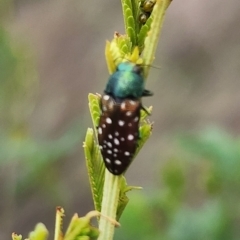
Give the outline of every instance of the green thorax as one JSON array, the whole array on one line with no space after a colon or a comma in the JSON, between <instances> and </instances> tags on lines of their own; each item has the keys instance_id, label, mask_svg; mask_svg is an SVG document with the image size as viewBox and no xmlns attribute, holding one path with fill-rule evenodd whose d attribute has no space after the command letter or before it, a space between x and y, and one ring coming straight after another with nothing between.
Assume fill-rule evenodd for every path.
<instances>
[{"instance_id":1,"label":"green thorax","mask_svg":"<svg viewBox=\"0 0 240 240\"><path fill-rule=\"evenodd\" d=\"M113 98L118 99L123 99L127 98L134 99L138 99L144 96L144 79L142 75L142 69L143 68L138 65L128 62L124 62L120 64L119 64L115 73L113 73L110 77L105 90L105 93L111 95Z\"/></svg>"}]
</instances>

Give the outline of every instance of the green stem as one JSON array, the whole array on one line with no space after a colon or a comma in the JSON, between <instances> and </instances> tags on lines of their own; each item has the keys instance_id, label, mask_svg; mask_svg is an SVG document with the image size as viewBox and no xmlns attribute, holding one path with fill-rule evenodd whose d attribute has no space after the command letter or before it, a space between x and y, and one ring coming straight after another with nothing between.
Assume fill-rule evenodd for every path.
<instances>
[{"instance_id":1,"label":"green stem","mask_svg":"<svg viewBox=\"0 0 240 240\"><path fill-rule=\"evenodd\" d=\"M112 222L107 219L106 216L111 219L115 220L116 218L116 214L118 203L119 193L119 189L121 178L121 174L120 176L116 176L112 174L106 169L105 172L105 177L103 193L103 197L101 211L101 215L99 225L100 235L98 239L99 240L111 240L113 239L114 231L115 226L114 221Z\"/></svg>"},{"instance_id":2,"label":"green stem","mask_svg":"<svg viewBox=\"0 0 240 240\"><path fill-rule=\"evenodd\" d=\"M145 67L144 68L144 72L145 78L147 78L149 71L149 69L154 59L154 57L159 39L160 32L163 24L165 13L171 1L172 0L157 0L156 4L152 13L154 15L152 24L151 25L151 29L148 35L145 40L145 46L142 57L144 59L144 63Z\"/></svg>"}]
</instances>

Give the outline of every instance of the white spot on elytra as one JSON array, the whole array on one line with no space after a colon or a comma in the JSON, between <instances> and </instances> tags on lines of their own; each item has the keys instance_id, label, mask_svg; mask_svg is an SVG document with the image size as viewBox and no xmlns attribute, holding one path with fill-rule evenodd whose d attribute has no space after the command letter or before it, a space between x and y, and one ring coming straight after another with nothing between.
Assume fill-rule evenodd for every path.
<instances>
[{"instance_id":1,"label":"white spot on elytra","mask_svg":"<svg viewBox=\"0 0 240 240\"><path fill-rule=\"evenodd\" d=\"M119 126L122 126L126 123L122 120L119 120L118 122Z\"/></svg>"},{"instance_id":2,"label":"white spot on elytra","mask_svg":"<svg viewBox=\"0 0 240 240\"><path fill-rule=\"evenodd\" d=\"M131 127L132 125L132 123L129 123L128 126Z\"/></svg>"},{"instance_id":3,"label":"white spot on elytra","mask_svg":"<svg viewBox=\"0 0 240 240\"><path fill-rule=\"evenodd\" d=\"M128 102L132 105L136 105L136 102L132 100L131 100Z\"/></svg>"},{"instance_id":4,"label":"white spot on elytra","mask_svg":"<svg viewBox=\"0 0 240 240\"><path fill-rule=\"evenodd\" d=\"M108 138L111 139L112 139L112 135L110 134L108 134Z\"/></svg>"},{"instance_id":5,"label":"white spot on elytra","mask_svg":"<svg viewBox=\"0 0 240 240\"><path fill-rule=\"evenodd\" d=\"M118 152L118 149L116 148L113 149L114 152Z\"/></svg>"},{"instance_id":6,"label":"white spot on elytra","mask_svg":"<svg viewBox=\"0 0 240 240\"><path fill-rule=\"evenodd\" d=\"M119 140L124 141L125 141L125 139L123 137Z\"/></svg>"},{"instance_id":7,"label":"white spot on elytra","mask_svg":"<svg viewBox=\"0 0 240 240\"><path fill-rule=\"evenodd\" d=\"M101 136L102 132L102 128L100 126L98 129L98 132Z\"/></svg>"},{"instance_id":8,"label":"white spot on elytra","mask_svg":"<svg viewBox=\"0 0 240 240\"><path fill-rule=\"evenodd\" d=\"M113 153L113 157L117 157L117 156L116 152L114 155Z\"/></svg>"},{"instance_id":9,"label":"white spot on elytra","mask_svg":"<svg viewBox=\"0 0 240 240\"><path fill-rule=\"evenodd\" d=\"M126 103L124 102L122 103L121 104L121 109L123 109L124 110L126 106Z\"/></svg>"},{"instance_id":10,"label":"white spot on elytra","mask_svg":"<svg viewBox=\"0 0 240 240\"><path fill-rule=\"evenodd\" d=\"M111 142L107 142L108 147L111 148L112 148L112 143Z\"/></svg>"},{"instance_id":11,"label":"white spot on elytra","mask_svg":"<svg viewBox=\"0 0 240 240\"><path fill-rule=\"evenodd\" d=\"M108 158L107 158L104 160L108 163L111 163L111 160Z\"/></svg>"},{"instance_id":12,"label":"white spot on elytra","mask_svg":"<svg viewBox=\"0 0 240 240\"><path fill-rule=\"evenodd\" d=\"M108 116L106 119L106 123L111 124L112 122L112 121Z\"/></svg>"},{"instance_id":13,"label":"white spot on elytra","mask_svg":"<svg viewBox=\"0 0 240 240\"><path fill-rule=\"evenodd\" d=\"M115 136L119 136L119 132L116 131L115 134Z\"/></svg>"},{"instance_id":14,"label":"white spot on elytra","mask_svg":"<svg viewBox=\"0 0 240 240\"><path fill-rule=\"evenodd\" d=\"M109 108L112 109L114 104L111 100L108 105Z\"/></svg>"},{"instance_id":15,"label":"white spot on elytra","mask_svg":"<svg viewBox=\"0 0 240 240\"><path fill-rule=\"evenodd\" d=\"M131 134L128 135L128 140L133 140L134 138L135 137Z\"/></svg>"},{"instance_id":16,"label":"white spot on elytra","mask_svg":"<svg viewBox=\"0 0 240 240\"><path fill-rule=\"evenodd\" d=\"M100 145L99 148L101 150L104 148Z\"/></svg>"},{"instance_id":17,"label":"white spot on elytra","mask_svg":"<svg viewBox=\"0 0 240 240\"><path fill-rule=\"evenodd\" d=\"M106 124L102 124L102 127L105 128L106 128Z\"/></svg>"},{"instance_id":18,"label":"white spot on elytra","mask_svg":"<svg viewBox=\"0 0 240 240\"><path fill-rule=\"evenodd\" d=\"M112 151L111 150L107 150L107 152L108 154L112 154Z\"/></svg>"},{"instance_id":19,"label":"white spot on elytra","mask_svg":"<svg viewBox=\"0 0 240 240\"><path fill-rule=\"evenodd\" d=\"M118 139L116 138L114 138L114 141L115 145L119 145L120 143Z\"/></svg>"},{"instance_id":20,"label":"white spot on elytra","mask_svg":"<svg viewBox=\"0 0 240 240\"><path fill-rule=\"evenodd\" d=\"M126 116L131 116L132 114L132 112L131 111L127 111L126 114Z\"/></svg>"},{"instance_id":21,"label":"white spot on elytra","mask_svg":"<svg viewBox=\"0 0 240 240\"><path fill-rule=\"evenodd\" d=\"M107 107L105 106L103 106L102 109L103 111L107 111Z\"/></svg>"},{"instance_id":22,"label":"white spot on elytra","mask_svg":"<svg viewBox=\"0 0 240 240\"><path fill-rule=\"evenodd\" d=\"M137 115L134 119L134 122L136 122L140 119L139 118Z\"/></svg>"},{"instance_id":23,"label":"white spot on elytra","mask_svg":"<svg viewBox=\"0 0 240 240\"><path fill-rule=\"evenodd\" d=\"M109 101L110 96L109 95L105 95L104 94L103 99L107 101L108 99Z\"/></svg>"},{"instance_id":24,"label":"white spot on elytra","mask_svg":"<svg viewBox=\"0 0 240 240\"><path fill-rule=\"evenodd\" d=\"M116 165L121 165L122 164L120 160L116 160L114 161Z\"/></svg>"},{"instance_id":25,"label":"white spot on elytra","mask_svg":"<svg viewBox=\"0 0 240 240\"><path fill-rule=\"evenodd\" d=\"M125 151L124 154L126 156L130 156L130 153L127 151Z\"/></svg>"}]
</instances>

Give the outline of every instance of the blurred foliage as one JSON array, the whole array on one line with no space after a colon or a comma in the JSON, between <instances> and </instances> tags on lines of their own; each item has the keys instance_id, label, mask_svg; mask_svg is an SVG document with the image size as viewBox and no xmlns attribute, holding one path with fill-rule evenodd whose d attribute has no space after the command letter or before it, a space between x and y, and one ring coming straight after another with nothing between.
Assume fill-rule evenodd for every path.
<instances>
[{"instance_id":1,"label":"blurred foliage","mask_svg":"<svg viewBox=\"0 0 240 240\"><path fill-rule=\"evenodd\" d=\"M1 128L6 132L14 132L13 135L20 135L25 134L25 125L26 121L34 106L35 101L33 96L36 96L37 85L36 70L34 62L29 50L28 50L26 45L20 43L20 41L14 41L10 35L4 28L0 26L0 110L1 114L0 116Z\"/></svg>"},{"instance_id":2,"label":"blurred foliage","mask_svg":"<svg viewBox=\"0 0 240 240\"><path fill-rule=\"evenodd\" d=\"M8 16L8 15L12 9L13 7L13 3L12 5L13 1L11 0L1 0L0 3L0 27L1 25L1 21L4 20L5 17Z\"/></svg>"},{"instance_id":3,"label":"blurred foliage","mask_svg":"<svg viewBox=\"0 0 240 240\"><path fill-rule=\"evenodd\" d=\"M2 183L0 187L5 199L9 199L13 195L8 193L14 193L16 198L23 197L32 187L36 188L44 184L51 191L56 192L56 185L53 184L58 182L58 177L54 173L57 171L52 167L51 169L52 164L59 160L70 152L72 148L78 144L81 138L81 131L79 122L75 123L57 140L41 140L33 138L29 129L29 119L35 106L38 89L38 82L36 66L34 55L29 47L21 39L14 36L9 32L3 21L0 20L0 168L3 174L1 176ZM47 168L53 173L48 175L45 174ZM7 205L4 205L4 199L2 203L7 212ZM6 1L6 9L10 2Z\"/></svg>"},{"instance_id":4,"label":"blurred foliage","mask_svg":"<svg viewBox=\"0 0 240 240\"><path fill-rule=\"evenodd\" d=\"M131 196L134 200L127 210L122 219L122 229L116 232L117 239L134 239L145 240L149 239L180 240L234 240L240 238L239 222L240 216L240 170L240 138L234 138L225 132L216 128L210 128L197 134L182 134L177 137L180 147L181 154L170 159L165 164L160 173L162 186L158 189L154 189L146 195L142 192ZM194 199L194 203L190 202Z\"/></svg>"},{"instance_id":5,"label":"blurred foliage","mask_svg":"<svg viewBox=\"0 0 240 240\"><path fill-rule=\"evenodd\" d=\"M54 181L58 182L58 177L54 173L54 168L52 168L52 174L46 175L45 173L47 168L49 168L54 163L59 160L70 152L72 148L78 144L81 138L81 129L75 131L79 127L79 123L72 126L64 135L57 140L53 141L49 140L41 141L32 139L30 136L20 139L11 138L7 135L0 132L0 149L1 155L0 162L0 166L3 167L7 165L18 166L19 169L21 169L15 177L16 184L15 189L17 195L19 194L24 195L28 191L34 181L35 188L38 185L44 185L49 188L50 191L53 191L56 186L54 186ZM40 176L46 176L43 178ZM50 182L53 184L48 184Z\"/></svg>"}]
</instances>

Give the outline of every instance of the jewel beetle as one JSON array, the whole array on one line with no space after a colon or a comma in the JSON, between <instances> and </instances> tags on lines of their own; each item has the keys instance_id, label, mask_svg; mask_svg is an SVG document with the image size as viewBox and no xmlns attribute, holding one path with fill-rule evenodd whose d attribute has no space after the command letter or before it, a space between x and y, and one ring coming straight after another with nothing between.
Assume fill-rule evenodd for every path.
<instances>
[{"instance_id":1,"label":"jewel beetle","mask_svg":"<svg viewBox=\"0 0 240 240\"><path fill-rule=\"evenodd\" d=\"M139 135L139 131L140 113L141 109L145 110L142 105L141 98L147 96L153 96L152 92L144 88L144 83L143 70L142 66L129 62L122 62L117 67L116 71L110 76L103 94L100 101L101 114L97 130L98 132L98 140L101 153L106 167L113 175L119 175L125 172L132 160L138 145Z\"/></svg>"}]
</instances>

